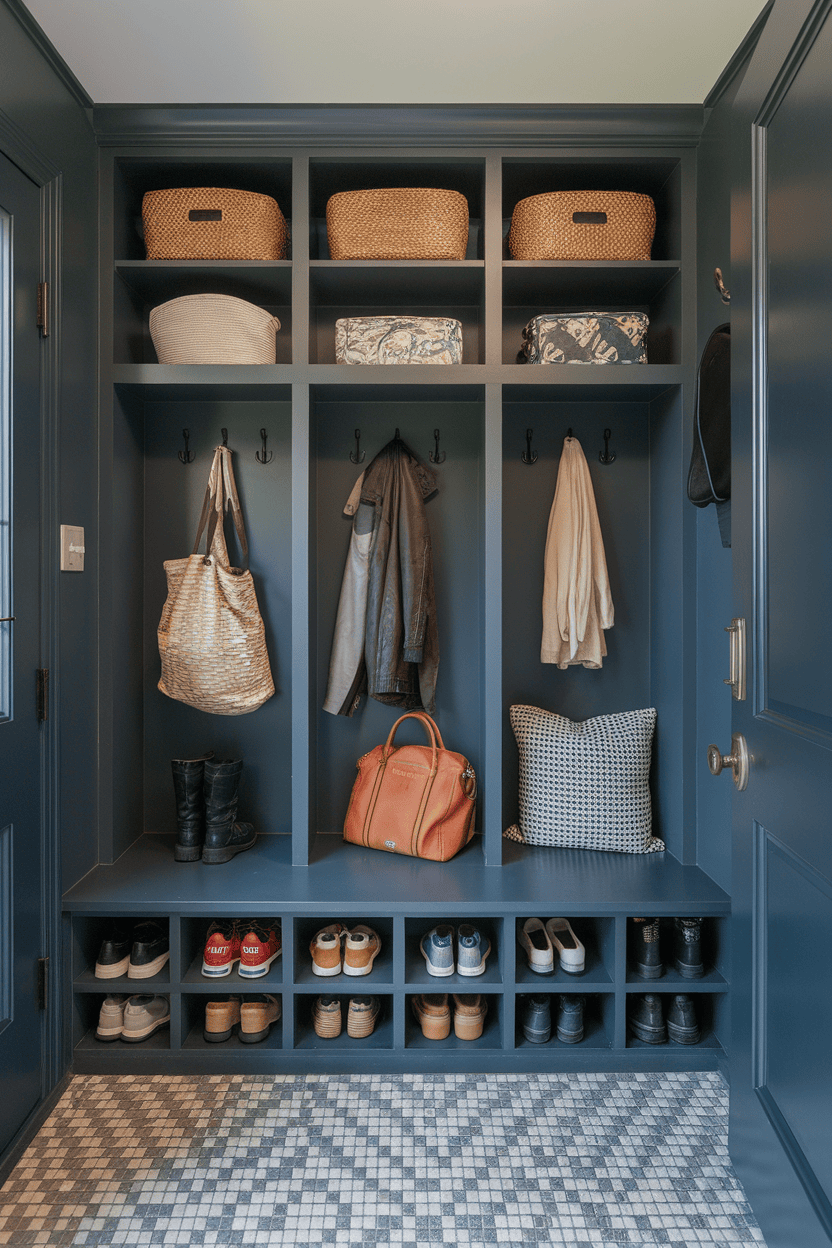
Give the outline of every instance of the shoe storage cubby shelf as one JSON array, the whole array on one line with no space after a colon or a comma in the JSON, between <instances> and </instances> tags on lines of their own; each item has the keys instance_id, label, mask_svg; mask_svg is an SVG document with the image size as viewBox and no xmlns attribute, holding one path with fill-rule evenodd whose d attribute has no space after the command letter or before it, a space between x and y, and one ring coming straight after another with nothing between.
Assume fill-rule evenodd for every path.
<instances>
[{"instance_id":1,"label":"shoe storage cubby shelf","mask_svg":"<svg viewBox=\"0 0 832 1248\"><path fill-rule=\"evenodd\" d=\"M610 145L600 133L591 141L552 137L551 146L512 148L181 146L101 149L101 510L101 647L100 864L64 897L72 954L76 1070L378 1070L683 1069L717 1066L727 1028L726 894L696 866L693 734L695 600L683 588L695 574L694 513L683 499L695 349L695 150L686 146ZM349 460L358 428L366 465L397 430L425 462L439 430L438 491L426 504L432 536L440 655L436 718L448 746L468 756L478 775L477 837L454 861L441 865L344 846L339 838L358 758L386 737L397 712L366 699L351 719L321 711L350 526L342 510L361 469ZM277 693L257 713L229 718L205 715L159 694L156 630L165 596L164 561L187 554L193 545L211 453L228 430ZM515 702L538 705L576 719L650 705L659 711L652 782L656 828L668 851L643 857L521 847L501 837L517 816L518 761L507 713ZM544 545L562 443L571 428L591 466L617 614L602 671L561 671L539 663ZM283 261L145 261L140 205L145 190L188 185L235 187L273 195L291 226L290 255ZM331 261L324 222L327 199L338 190L430 185L463 192L471 210L468 252L460 261ZM637 190L654 196L658 222L651 260L518 262L509 257L507 238L513 208L523 197L555 189ZM642 986L627 969L627 918L640 915L707 916L713 946L705 980L678 984L669 972L654 990L695 992L703 1020L699 1046L640 1046L627 1037L627 1008ZM101 1045L93 1037L97 1005L106 991L92 975L97 928L112 916L168 918L172 963L152 989L171 996L171 1027L144 1045ZM280 318L276 363L266 366L159 366L148 331L149 310L173 296L204 292L239 295ZM174 811L170 760L209 751L244 760L239 815L257 826L258 844L226 865L173 863ZM647 366L530 366L517 362L525 323L543 311L642 310L650 316ZM338 317L396 312L457 317L463 324L464 363L449 367L335 365L334 334ZM202 979L201 946L209 920L223 916L281 918L284 953L261 981ZM310 971L308 940L325 922L352 918L380 931L385 947L368 979L318 979ZM279 993L283 1016L261 1045L203 1043L200 1012L207 993ZM543 979L530 973L514 939L517 918L569 916L588 944L586 974ZM436 922L481 922L494 946L484 977L432 979L419 953L419 937ZM483 1036L474 1042L425 1040L410 1010L412 996L433 992L484 992L489 1005ZM528 1044L518 1020L524 993L585 993L585 1039L579 1044ZM310 1024L311 1003L318 992L378 994L382 1013L371 1038L320 1040ZM598 464L608 427L615 464ZM265 428L272 462L256 462ZM522 463L529 428L537 463ZM179 462L185 428L194 462ZM399 739L420 739L411 723Z\"/></svg>"}]
</instances>

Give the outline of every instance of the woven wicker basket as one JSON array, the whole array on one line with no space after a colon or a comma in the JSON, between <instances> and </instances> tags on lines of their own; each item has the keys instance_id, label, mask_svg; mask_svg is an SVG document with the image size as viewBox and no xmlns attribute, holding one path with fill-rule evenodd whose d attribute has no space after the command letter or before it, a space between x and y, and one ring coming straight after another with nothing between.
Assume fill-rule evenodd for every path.
<instances>
[{"instance_id":1,"label":"woven wicker basket","mask_svg":"<svg viewBox=\"0 0 832 1248\"><path fill-rule=\"evenodd\" d=\"M148 192L143 197L142 212L147 259L235 259L278 260L285 257L288 234L286 223L276 201L268 195L223 188L177 188Z\"/></svg>"},{"instance_id":2,"label":"woven wicker basket","mask_svg":"<svg viewBox=\"0 0 832 1248\"><path fill-rule=\"evenodd\" d=\"M509 237L509 247L513 258L520 260L576 259L649 260L656 222L655 206L650 196L629 192L598 191L570 191L536 195L520 201L514 209Z\"/></svg>"},{"instance_id":3,"label":"woven wicker basket","mask_svg":"<svg viewBox=\"0 0 832 1248\"><path fill-rule=\"evenodd\" d=\"M464 260L468 239L468 206L466 198L457 191L426 188L392 188L337 193L328 200L326 212L329 247L331 259L415 259Z\"/></svg>"},{"instance_id":4,"label":"woven wicker basket","mask_svg":"<svg viewBox=\"0 0 832 1248\"><path fill-rule=\"evenodd\" d=\"M153 309L149 318L150 332L160 364L274 364L276 355L276 334L280 326L279 320L260 307L239 298L217 294L200 294L173 299Z\"/></svg>"}]
</instances>

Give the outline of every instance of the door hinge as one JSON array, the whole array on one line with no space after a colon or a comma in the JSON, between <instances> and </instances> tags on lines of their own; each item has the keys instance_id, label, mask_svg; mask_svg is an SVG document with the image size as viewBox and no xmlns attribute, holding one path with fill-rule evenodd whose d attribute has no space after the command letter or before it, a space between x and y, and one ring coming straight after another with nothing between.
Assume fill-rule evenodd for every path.
<instances>
[{"instance_id":1,"label":"door hinge","mask_svg":"<svg viewBox=\"0 0 832 1248\"><path fill-rule=\"evenodd\" d=\"M39 957L38 962L37 985L37 1005L39 1010L46 1010L48 1002L48 981L49 957Z\"/></svg>"},{"instance_id":2,"label":"door hinge","mask_svg":"<svg viewBox=\"0 0 832 1248\"><path fill-rule=\"evenodd\" d=\"M40 724L48 720L49 708L49 669L37 669L36 693L37 711L37 719Z\"/></svg>"},{"instance_id":3,"label":"door hinge","mask_svg":"<svg viewBox=\"0 0 832 1248\"><path fill-rule=\"evenodd\" d=\"M48 283L44 282L39 282L37 290L37 326L41 332L42 337L48 336L49 332L48 307L48 294L49 292Z\"/></svg>"}]
</instances>

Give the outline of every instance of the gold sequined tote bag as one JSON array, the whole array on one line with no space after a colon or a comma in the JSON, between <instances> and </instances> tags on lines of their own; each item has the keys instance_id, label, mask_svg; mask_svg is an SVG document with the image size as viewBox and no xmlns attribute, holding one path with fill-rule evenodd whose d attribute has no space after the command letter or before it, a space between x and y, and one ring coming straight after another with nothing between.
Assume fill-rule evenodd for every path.
<instances>
[{"instance_id":1,"label":"gold sequined tote bag","mask_svg":"<svg viewBox=\"0 0 832 1248\"><path fill-rule=\"evenodd\" d=\"M274 693L263 623L258 607L253 578L248 568L231 568L223 530L224 512L230 508L246 565L248 561L248 546L240 503L233 474L230 449L220 446L215 451L193 551L189 557L164 562L168 593L157 632L162 669L158 687L165 695L212 714L237 715L253 712ZM206 554L197 553L207 526Z\"/></svg>"}]
</instances>

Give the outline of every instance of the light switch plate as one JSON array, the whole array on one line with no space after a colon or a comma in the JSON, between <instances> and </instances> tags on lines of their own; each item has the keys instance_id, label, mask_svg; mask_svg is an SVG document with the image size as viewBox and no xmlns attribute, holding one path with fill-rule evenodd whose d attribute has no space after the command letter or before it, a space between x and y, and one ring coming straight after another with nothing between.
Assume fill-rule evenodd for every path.
<instances>
[{"instance_id":1,"label":"light switch plate","mask_svg":"<svg viewBox=\"0 0 832 1248\"><path fill-rule=\"evenodd\" d=\"M60 567L62 571L82 572L84 568L84 527L61 525L61 550Z\"/></svg>"}]
</instances>

